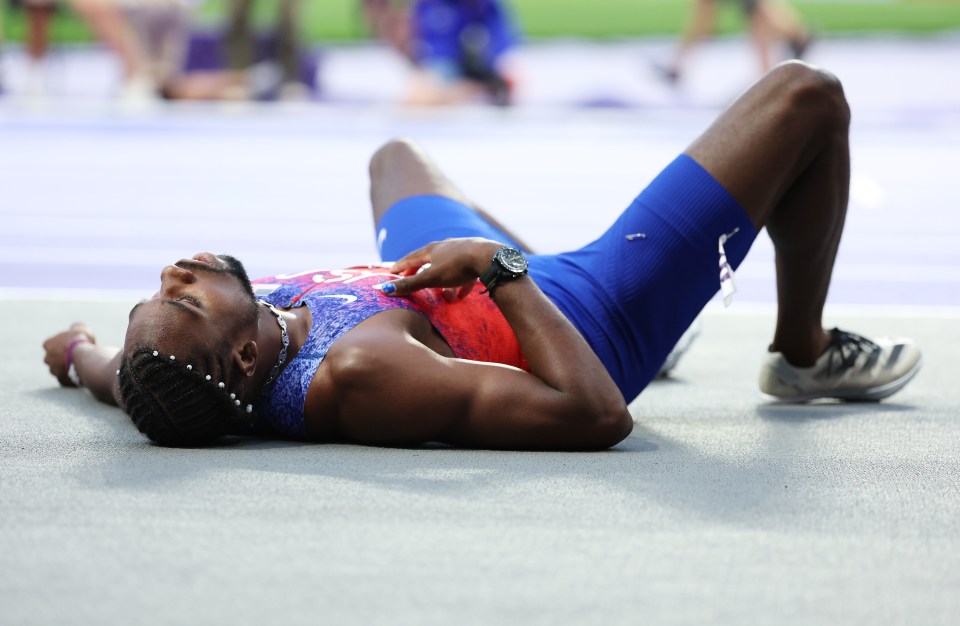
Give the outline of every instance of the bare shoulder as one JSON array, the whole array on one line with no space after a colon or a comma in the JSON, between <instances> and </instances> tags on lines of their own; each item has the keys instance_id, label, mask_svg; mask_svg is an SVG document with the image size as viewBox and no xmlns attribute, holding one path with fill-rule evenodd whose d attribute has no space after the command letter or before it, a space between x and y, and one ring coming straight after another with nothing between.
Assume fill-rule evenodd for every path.
<instances>
[{"instance_id":1,"label":"bare shoulder","mask_svg":"<svg viewBox=\"0 0 960 626\"><path fill-rule=\"evenodd\" d=\"M371 376L382 376L393 372L394 367L401 368L408 359L436 354L432 345L432 328L427 320L419 313L403 309L382 312L369 318L346 333L332 345L325 359L331 376L336 385L345 386L367 383Z\"/></svg>"},{"instance_id":2,"label":"bare shoulder","mask_svg":"<svg viewBox=\"0 0 960 626\"><path fill-rule=\"evenodd\" d=\"M426 329L421 327L422 316L412 311L398 310L381 313L366 320L345 334L332 345L311 384L308 394L308 410L321 417L317 422L328 422L326 431L360 443L391 444L415 443L422 440L423 433L411 428L412 422L404 419L404 407L409 405L410 383L415 380L428 381L436 378L444 358L428 345L430 339L421 342L421 336L432 331L425 319Z\"/></svg>"}]
</instances>

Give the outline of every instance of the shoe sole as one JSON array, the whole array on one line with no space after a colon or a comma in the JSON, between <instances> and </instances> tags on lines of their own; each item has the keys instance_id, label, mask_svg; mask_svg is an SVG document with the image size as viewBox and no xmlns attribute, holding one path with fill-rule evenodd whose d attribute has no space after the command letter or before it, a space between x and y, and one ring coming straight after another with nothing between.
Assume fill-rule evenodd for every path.
<instances>
[{"instance_id":1,"label":"shoe sole","mask_svg":"<svg viewBox=\"0 0 960 626\"><path fill-rule=\"evenodd\" d=\"M836 399L851 402L875 402L893 395L905 386L919 371L924 363L922 357L906 374L895 380L880 386L864 390L860 390L821 392L810 393L786 398L775 396L758 391L760 397L770 403L777 404L798 404L820 399Z\"/></svg>"},{"instance_id":2,"label":"shoe sole","mask_svg":"<svg viewBox=\"0 0 960 626\"><path fill-rule=\"evenodd\" d=\"M682 358L690 348L694 342L700 335L702 330L700 320L697 318L681 336L677 343L668 355L654 379L662 379L670 377L671 372L674 370Z\"/></svg>"}]
</instances>

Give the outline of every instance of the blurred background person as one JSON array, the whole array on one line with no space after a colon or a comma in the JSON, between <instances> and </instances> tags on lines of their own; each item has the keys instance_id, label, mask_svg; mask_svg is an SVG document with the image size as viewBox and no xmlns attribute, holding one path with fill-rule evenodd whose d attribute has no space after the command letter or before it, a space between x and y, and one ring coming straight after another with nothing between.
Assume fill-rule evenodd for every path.
<instances>
[{"instance_id":1,"label":"blurred background person","mask_svg":"<svg viewBox=\"0 0 960 626\"><path fill-rule=\"evenodd\" d=\"M182 69L184 56L189 40L190 17L194 3L189 0L71 0L72 7L94 35L114 53L121 67L122 83L119 97L122 102L136 104L156 100L164 87L176 79Z\"/></svg>"},{"instance_id":2,"label":"blurred background person","mask_svg":"<svg viewBox=\"0 0 960 626\"><path fill-rule=\"evenodd\" d=\"M781 58L775 58L773 50L775 44L785 43L789 50L789 58L802 58L813 39L810 31L793 8L781 0L736 0L741 7L748 24L749 36L757 57L761 74L765 74ZM693 0L691 14L672 62L664 66L659 66L660 73L671 83L680 80L691 52L699 44L712 34L717 24L717 0Z\"/></svg>"},{"instance_id":3,"label":"blurred background person","mask_svg":"<svg viewBox=\"0 0 960 626\"><path fill-rule=\"evenodd\" d=\"M185 60L191 41L191 25L195 2L188 0L72 0L73 8L91 30L116 56L121 66L122 84L119 95L120 103L131 106L140 106L162 100L232 100L263 99L268 95L274 95L288 75L281 69L282 63L267 62L253 65L254 53L245 59L237 57L237 67L220 68L185 72ZM296 2L284 0L283 6L292 7ZM249 10L249 2L244 2L243 11ZM234 24L228 28L240 32ZM249 20L247 16L239 18L242 22ZM246 31L251 43L253 35ZM295 59L296 49L291 52ZM238 45L239 50L247 44Z\"/></svg>"},{"instance_id":4,"label":"blurred background person","mask_svg":"<svg viewBox=\"0 0 960 626\"><path fill-rule=\"evenodd\" d=\"M276 4L275 25L267 47L279 73L279 91L276 95L281 99L302 99L310 96L310 90L301 78L301 61L302 47L298 25L301 4L300 0L267 0L269 4ZM261 61L258 52L258 39L251 24L255 5L254 0L230 0L228 4L227 25L224 41L228 70L244 71L254 67ZM258 71L267 74L265 67L261 65Z\"/></svg>"},{"instance_id":5,"label":"blurred background person","mask_svg":"<svg viewBox=\"0 0 960 626\"><path fill-rule=\"evenodd\" d=\"M515 81L510 54L520 42L519 31L506 7L498 0L363 0L363 9L372 33L385 41L412 62L416 69L404 99L405 104L416 106L453 104L476 101L486 101L503 106L512 103Z\"/></svg>"},{"instance_id":6,"label":"blurred background person","mask_svg":"<svg viewBox=\"0 0 960 626\"><path fill-rule=\"evenodd\" d=\"M27 97L34 100L42 99L46 94L47 72L47 55L50 43L50 25L57 8L57 0L8 0L9 8L24 10L26 29L24 35L24 46L28 62L23 90ZM3 8L0 6L0 48L3 44ZM3 93L4 86L2 70L0 66L0 93Z\"/></svg>"},{"instance_id":7,"label":"blurred background person","mask_svg":"<svg viewBox=\"0 0 960 626\"><path fill-rule=\"evenodd\" d=\"M26 97L36 100L44 98L47 90L47 58L50 42L50 25L57 8L56 0L16 0L13 5L22 7L26 15L25 47L28 59L28 65L24 89Z\"/></svg>"}]
</instances>

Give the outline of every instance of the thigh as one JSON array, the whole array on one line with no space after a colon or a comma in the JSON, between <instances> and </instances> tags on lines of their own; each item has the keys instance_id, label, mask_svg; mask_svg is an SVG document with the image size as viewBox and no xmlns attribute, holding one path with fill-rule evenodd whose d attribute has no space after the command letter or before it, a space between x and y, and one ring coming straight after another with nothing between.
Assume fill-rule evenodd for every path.
<instances>
[{"instance_id":1,"label":"thigh","mask_svg":"<svg viewBox=\"0 0 960 626\"><path fill-rule=\"evenodd\" d=\"M506 232L464 203L452 198L440 195L417 195L402 199L389 208L380 219L377 229L377 244L381 259L385 261L394 261L432 242L455 237L484 237L523 249L521 245Z\"/></svg>"},{"instance_id":2,"label":"thigh","mask_svg":"<svg viewBox=\"0 0 960 626\"><path fill-rule=\"evenodd\" d=\"M404 139L390 141L377 150L370 161L371 202L375 225L379 226L384 214L395 205L406 199L418 196L443 196L468 206L472 203L445 175L426 153L412 141Z\"/></svg>"},{"instance_id":3,"label":"thigh","mask_svg":"<svg viewBox=\"0 0 960 626\"><path fill-rule=\"evenodd\" d=\"M651 381L678 339L720 287L718 238L735 233L724 246L728 260L735 268L743 260L756 235L752 222L737 201L701 166L684 154L671 163L635 200L600 238L575 252L531 257L531 275L591 344L629 403Z\"/></svg>"},{"instance_id":4,"label":"thigh","mask_svg":"<svg viewBox=\"0 0 960 626\"><path fill-rule=\"evenodd\" d=\"M700 164L736 198L758 229L766 223L775 206L819 153L829 136L827 132L842 121L844 110L848 111L839 82L830 74L801 62L791 61L776 67L740 97L685 151Z\"/></svg>"}]
</instances>

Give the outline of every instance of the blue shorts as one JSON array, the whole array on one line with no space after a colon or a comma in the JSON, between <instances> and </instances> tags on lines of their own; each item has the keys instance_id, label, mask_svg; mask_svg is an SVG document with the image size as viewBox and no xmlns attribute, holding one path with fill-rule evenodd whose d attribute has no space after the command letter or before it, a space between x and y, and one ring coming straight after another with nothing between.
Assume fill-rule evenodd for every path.
<instances>
[{"instance_id":1,"label":"blue shorts","mask_svg":"<svg viewBox=\"0 0 960 626\"><path fill-rule=\"evenodd\" d=\"M701 166L685 154L674 160L630 205L602 236L578 250L550 255L530 255L530 276L576 327L595 351L628 402L634 399L654 377L673 346L720 287L718 240L722 235L738 231L724 245L728 261L735 269L742 261L757 235L754 225L737 201ZM452 237L481 236L517 246L515 242L472 209L454 200L439 196L416 196L399 201L386 212L378 226L378 244L382 260L395 260L431 242Z\"/></svg>"},{"instance_id":2,"label":"blue shorts","mask_svg":"<svg viewBox=\"0 0 960 626\"><path fill-rule=\"evenodd\" d=\"M473 56L472 62L479 63L483 70L495 72L497 62L502 56L518 44L520 36L511 14L500 0L475 0L466 3L459 0L421 0L415 4L411 19L414 26L414 52L417 64L437 72L447 80L463 77L471 68L464 66L465 56Z\"/></svg>"}]
</instances>

